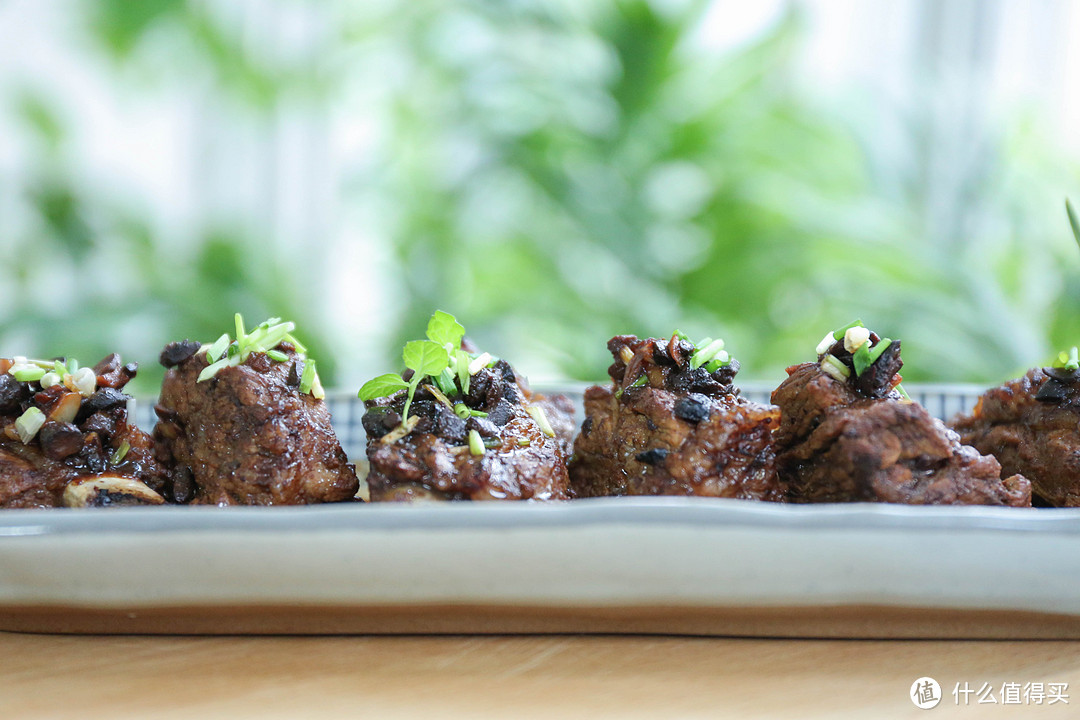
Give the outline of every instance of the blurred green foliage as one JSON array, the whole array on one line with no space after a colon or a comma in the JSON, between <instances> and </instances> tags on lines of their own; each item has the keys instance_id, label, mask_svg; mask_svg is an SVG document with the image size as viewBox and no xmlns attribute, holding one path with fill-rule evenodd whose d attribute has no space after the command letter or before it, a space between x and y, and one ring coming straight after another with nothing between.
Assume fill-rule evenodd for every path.
<instances>
[{"instance_id":1,"label":"blurred green foliage","mask_svg":"<svg viewBox=\"0 0 1080 720\"><path fill-rule=\"evenodd\" d=\"M392 245L396 265L382 282L394 297L396 331L385 343L385 367L369 367L370 375L394 367L402 340L419 337L433 308L454 312L482 345L522 365L589 380L600 378L610 360L603 345L612 334L665 335L677 326L693 336L724 336L749 378L776 380L785 366L809 358L824 331L859 317L881 333L904 341L907 380L994 382L1080 340L1080 256L1070 239L1060 200L1080 179L1076 163L1047 146L1037 115L1011 117L981 155L981 171L942 223L928 173L941 160L930 117L913 116L891 137L857 107L823 103L800 77L796 59L804 24L794 8L755 40L725 54L710 51L693 40L710 2L513 2L411 0L321 5L335 31L315 64L271 67L252 58L242 36L208 15L204 3L108 0L94 4L86 22L119 78L164 27L183 39L193 65L206 69L221 90L255 113L271 114L284 92L327 105L346 82L377 82L386 133L342 189L346 202L379 207L370 230ZM187 239L195 251L174 247L124 198L82 189L64 143L66 122L41 94L28 91L18 101L20 116L37 138L35 177L21 179L39 222L5 264L13 302L0 318L0 338L31 338L48 354L76 353L87 361L117 347L144 363L143 392L152 392L161 373L154 360L163 342L187 336L208 340L228 329L234 309L256 322L271 314L295 319L310 341L327 385L336 378L329 325L295 268L295 259L269 250L252 227L216 221ZM50 281L73 277L63 293L49 293Z\"/></svg>"}]
</instances>

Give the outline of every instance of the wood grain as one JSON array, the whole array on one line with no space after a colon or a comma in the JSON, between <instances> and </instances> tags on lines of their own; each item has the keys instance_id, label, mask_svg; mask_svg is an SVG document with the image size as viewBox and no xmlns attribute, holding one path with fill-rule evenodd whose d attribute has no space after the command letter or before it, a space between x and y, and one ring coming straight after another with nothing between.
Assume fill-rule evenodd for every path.
<instances>
[{"instance_id":1,"label":"wood grain","mask_svg":"<svg viewBox=\"0 0 1080 720\"><path fill-rule=\"evenodd\" d=\"M912 681L923 674L937 678L947 695L933 717L1030 716L1040 718L1075 717L1080 700L1080 641L1005 642L758 640L615 636L383 637L151 637L23 635L0 633L0 718L356 718L663 717L872 718L925 717L906 697ZM956 707L950 693L955 682L1068 682L1077 696L1069 706Z\"/></svg>"}]
</instances>

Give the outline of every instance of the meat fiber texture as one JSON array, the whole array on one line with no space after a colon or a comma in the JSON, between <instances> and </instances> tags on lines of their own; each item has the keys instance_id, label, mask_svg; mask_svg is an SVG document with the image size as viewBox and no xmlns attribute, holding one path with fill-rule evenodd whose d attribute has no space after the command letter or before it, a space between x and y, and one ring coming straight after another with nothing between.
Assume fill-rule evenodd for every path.
<instances>
[{"instance_id":1,"label":"meat fiber texture","mask_svg":"<svg viewBox=\"0 0 1080 720\"><path fill-rule=\"evenodd\" d=\"M1030 506L1032 489L1025 478L1015 474L1002 481L1000 464L992 456L980 454L975 448L961 444L959 436L917 404L901 398L896 392L885 398L862 398L845 382L840 382L822 371L817 363L806 363L788 369L789 377L773 392L772 401L781 408L782 421L776 436L780 476L789 484L789 499L795 502L882 502L912 504L966 504Z\"/></svg>"},{"instance_id":2,"label":"meat fiber texture","mask_svg":"<svg viewBox=\"0 0 1080 720\"><path fill-rule=\"evenodd\" d=\"M691 369L687 363L694 347L685 342L618 336L608 343L616 362L608 369L613 381L611 389L595 385L585 392L585 420L574 446L574 458L571 464L571 483L576 497L591 497L617 495L688 495L782 501L785 493L776 473L772 434L779 420L776 408L739 398L730 383L738 367L736 363L711 374L703 368ZM634 355L628 362L622 357L624 348ZM647 378L646 385L632 386L641 377Z\"/></svg>"},{"instance_id":3,"label":"meat fiber texture","mask_svg":"<svg viewBox=\"0 0 1080 720\"><path fill-rule=\"evenodd\" d=\"M325 403L298 389L303 360L284 342L279 347L289 358L284 362L271 361L264 353L252 353L242 365L220 369L213 377L197 383L198 375L207 365L205 352L197 352L166 372L157 409L159 419L154 432L159 457L173 466L174 493L176 501L223 505L295 505L352 500L358 489L358 479L332 428L330 413Z\"/></svg>"},{"instance_id":4,"label":"meat fiber texture","mask_svg":"<svg viewBox=\"0 0 1080 720\"><path fill-rule=\"evenodd\" d=\"M127 402L130 398L119 391L135 373L135 364L121 367L118 354L105 357L94 369L99 389L89 398L81 399L79 413L72 423L48 421L28 445L15 438L13 428L16 418L32 405L49 414L50 406L56 403L65 389L60 385L43 391L34 383L18 383L9 375L2 377L4 406L0 414L0 508L50 508L63 506L63 493L68 484L79 479L114 476L138 480L156 492L162 492L167 482L166 471L155 459L152 438L128 421ZM113 462L114 453L125 444L129 447L121 459Z\"/></svg>"},{"instance_id":5,"label":"meat fiber texture","mask_svg":"<svg viewBox=\"0 0 1080 720\"><path fill-rule=\"evenodd\" d=\"M470 392L459 399L472 409L487 413L487 417L472 417L464 421L430 392L426 383L419 386L408 415L417 422L412 431L403 435L394 429L400 426L405 394L374 402L363 422L368 435L367 455L370 469L367 478L371 501L524 500L561 500L570 498L565 454L573 428L573 404L564 396L547 397L531 392L506 361L500 361L492 368L484 368L471 377ZM531 405L541 407L555 436L548 436L528 410ZM472 454L468 445L468 435L473 429L487 442L483 454Z\"/></svg>"},{"instance_id":6,"label":"meat fiber texture","mask_svg":"<svg viewBox=\"0 0 1080 720\"><path fill-rule=\"evenodd\" d=\"M1052 401L1041 401L1035 398L1049 381L1053 384L1045 368L1033 368L1022 377L987 391L978 401L971 415L958 417L953 422L953 427L960 435L961 441L995 457L1000 463L1005 473L1021 473L1031 481L1034 494L1046 504L1063 507L1080 507L1080 408L1075 387L1066 386L1062 397L1050 392Z\"/></svg>"}]
</instances>

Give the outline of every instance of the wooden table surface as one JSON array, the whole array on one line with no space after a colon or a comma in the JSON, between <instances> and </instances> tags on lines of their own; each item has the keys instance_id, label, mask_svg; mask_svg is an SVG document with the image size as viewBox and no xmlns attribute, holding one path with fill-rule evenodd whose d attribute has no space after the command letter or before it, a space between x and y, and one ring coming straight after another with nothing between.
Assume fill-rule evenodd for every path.
<instances>
[{"instance_id":1,"label":"wooden table surface","mask_svg":"<svg viewBox=\"0 0 1080 720\"><path fill-rule=\"evenodd\" d=\"M212 637L71 636L0 633L0 718L70 717L75 718L389 718L668 717L883 718L925 716L907 697L912 681L928 675L942 683L944 697L933 717L1080 717L1080 642L770 640L600 636ZM956 705L951 693L957 682L968 682L974 689L989 682L997 695L1003 682L1069 682L1071 704L1002 706Z\"/></svg>"}]
</instances>

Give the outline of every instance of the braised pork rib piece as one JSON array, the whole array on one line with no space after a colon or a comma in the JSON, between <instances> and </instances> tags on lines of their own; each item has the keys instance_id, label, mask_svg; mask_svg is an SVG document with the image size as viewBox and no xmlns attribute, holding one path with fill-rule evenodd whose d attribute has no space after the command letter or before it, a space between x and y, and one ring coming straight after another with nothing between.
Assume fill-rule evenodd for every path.
<instances>
[{"instance_id":1,"label":"braised pork rib piece","mask_svg":"<svg viewBox=\"0 0 1080 720\"><path fill-rule=\"evenodd\" d=\"M371 501L462 500L557 500L569 498L566 454L573 429L573 404L564 396L545 397L533 392L507 361L479 352L464 336L464 329L452 315L438 311L431 318L426 339L407 343L402 357L409 368L403 375L387 374L366 383L359 393L368 407L362 421L367 435L368 485Z\"/></svg>"},{"instance_id":2,"label":"braised pork rib piece","mask_svg":"<svg viewBox=\"0 0 1080 720\"><path fill-rule=\"evenodd\" d=\"M575 445L570 471L572 487L577 497L617 495L692 495L781 501L785 495L776 473L772 433L778 422L777 409L741 398L731 383L740 365L721 350L723 344L709 340L695 345L678 333L667 339L615 336L607 345L615 360L609 369L612 387L591 386L585 393L585 419ZM702 351L713 354L703 359Z\"/></svg>"},{"instance_id":3,"label":"braised pork rib piece","mask_svg":"<svg viewBox=\"0 0 1080 720\"><path fill-rule=\"evenodd\" d=\"M819 361L788 367L788 378L772 393L772 400L781 410L781 423L776 435L779 472L789 488L789 499L794 502L883 502L913 504L973 504L1027 506L1031 503L1031 486L1025 478L1015 474L1002 481L1000 464L994 458L960 442L959 436L899 391L900 342L881 338L858 325L836 331L818 345Z\"/></svg>"},{"instance_id":4,"label":"braised pork rib piece","mask_svg":"<svg viewBox=\"0 0 1080 720\"><path fill-rule=\"evenodd\" d=\"M153 431L158 458L173 468L171 493L177 502L224 505L294 505L352 500L359 482L332 428L330 414L317 385L312 386L313 362L276 328L289 327L293 324L268 321L248 335L239 329L239 340L228 342L228 336L208 348L190 340L171 344L162 351L161 361L167 368L156 410L159 420ZM249 339L267 328L273 332L264 334L263 343Z\"/></svg>"},{"instance_id":5,"label":"braised pork rib piece","mask_svg":"<svg viewBox=\"0 0 1080 720\"><path fill-rule=\"evenodd\" d=\"M152 440L129 421L127 404L130 397L120 391L136 373L136 364L122 364L118 355L112 353L92 368L79 368L74 361L36 361L23 358L0 359L0 508L33 508L157 504L165 503L166 471L154 458Z\"/></svg>"},{"instance_id":6,"label":"braised pork rib piece","mask_svg":"<svg viewBox=\"0 0 1080 720\"><path fill-rule=\"evenodd\" d=\"M1023 377L989 390L981 397L970 415L957 417L952 424L964 443L974 446L981 452L991 454L999 461L1006 473L1019 473L1030 479L1036 498L1051 506L1070 507L1080 506L1080 370L1074 368L1046 367L1030 369Z\"/></svg>"}]
</instances>

